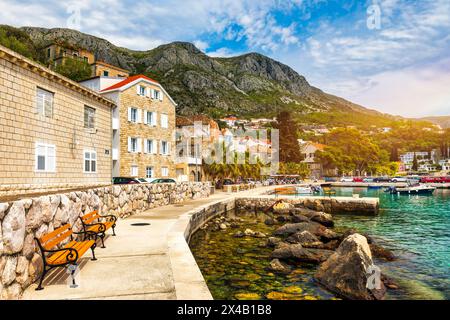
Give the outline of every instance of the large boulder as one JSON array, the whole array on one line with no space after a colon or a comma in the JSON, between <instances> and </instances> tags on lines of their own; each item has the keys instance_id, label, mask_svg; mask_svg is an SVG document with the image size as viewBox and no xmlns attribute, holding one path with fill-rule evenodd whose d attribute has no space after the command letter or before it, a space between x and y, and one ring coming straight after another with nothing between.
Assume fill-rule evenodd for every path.
<instances>
[{"instance_id":1,"label":"large boulder","mask_svg":"<svg viewBox=\"0 0 450 320\"><path fill-rule=\"evenodd\" d=\"M321 244L320 240L313 234L306 230L301 232L297 232L290 236L286 239L286 242L294 244L301 244L303 247L306 244L318 243Z\"/></svg>"},{"instance_id":2,"label":"large boulder","mask_svg":"<svg viewBox=\"0 0 450 320\"><path fill-rule=\"evenodd\" d=\"M329 250L315 249L304 248L301 244L293 244L291 245L284 245L279 247L272 252L271 258L289 260L291 259L294 260L307 263L320 263L326 260L331 256L333 252Z\"/></svg>"},{"instance_id":3,"label":"large boulder","mask_svg":"<svg viewBox=\"0 0 450 320\"><path fill-rule=\"evenodd\" d=\"M333 227L334 225L333 219L331 214L326 213L322 212L310 211L308 211L303 214L312 221L319 223L326 227Z\"/></svg>"},{"instance_id":4,"label":"large boulder","mask_svg":"<svg viewBox=\"0 0 450 320\"><path fill-rule=\"evenodd\" d=\"M323 239L327 241L337 239L340 237L338 234L331 230L316 222L303 222L299 223L292 223L286 224L274 231L274 235L281 236L289 236L295 233L300 232L307 231L314 235Z\"/></svg>"},{"instance_id":5,"label":"large boulder","mask_svg":"<svg viewBox=\"0 0 450 320\"><path fill-rule=\"evenodd\" d=\"M22 250L25 236L25 209L23 203L20 201L18 201L13 203L11 207L2 222L3 244L3 252L7 254L14 254L19 252Z\"/></svg>"},{"instance_id":6,"label":"large boulder","mask_svg":"<svg viewBox=\"0 0 450 320\"><path fill-rule=\"evenodd\" d=\"M366 238L359 234L353 234L344 239L334 254L329 257L323 264L321 264L315 275L315 280L329 290L346 299L367 300L382 299L386 290L381 280L376 281L378 288L373 289L369 289L369 284L373 284L373 273L371 270L373 267L372 255Z\"/></svg>"}]
</instances>

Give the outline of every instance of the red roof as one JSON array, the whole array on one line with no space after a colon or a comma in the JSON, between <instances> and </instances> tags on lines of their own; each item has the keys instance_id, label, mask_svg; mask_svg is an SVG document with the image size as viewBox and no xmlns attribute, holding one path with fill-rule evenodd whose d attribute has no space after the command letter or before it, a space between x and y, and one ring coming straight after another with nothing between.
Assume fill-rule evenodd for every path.
<instances>
[{"instance_id":1,"label":"red roof","mask_svg":"<svg viewBox=\"0 0 450 320\"><path fill-rule=\"evenodd\" d=\"M121 88L122 87L139 79L144 79L155 83L159 83L157 81L145 76L146 75L137 75L135 76L129 77L122 81L114 85L104 89L100 92L107 91L108 91Z\"/></svg>"}]
</instances>

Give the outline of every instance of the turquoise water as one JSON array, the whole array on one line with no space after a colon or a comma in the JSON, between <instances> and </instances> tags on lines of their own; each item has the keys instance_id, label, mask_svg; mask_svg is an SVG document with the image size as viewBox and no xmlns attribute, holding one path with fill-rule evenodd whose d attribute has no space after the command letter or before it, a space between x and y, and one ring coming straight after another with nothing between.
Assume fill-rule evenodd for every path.
<instances>
[{"instance_id":1,"label":"turquoise water","mask_svg":"<svg viewBox=\"0 0 450 320\"><path fill-rule=\"evenodd\" d=\"M436 190L433 196L402 196L386 194L381 190L368 190L364 188L335 188L336 196L348 196L354 194L371 197L380 197L380 215L375 217L335 216L336 227L353 227L372 236L385 246L393 250L399 258L396 262L379 263L383 271L388 275L398 280L403 289L392 293L392 298L431 299L450 299L450 190Z\"/></svg>"}]
</instances>

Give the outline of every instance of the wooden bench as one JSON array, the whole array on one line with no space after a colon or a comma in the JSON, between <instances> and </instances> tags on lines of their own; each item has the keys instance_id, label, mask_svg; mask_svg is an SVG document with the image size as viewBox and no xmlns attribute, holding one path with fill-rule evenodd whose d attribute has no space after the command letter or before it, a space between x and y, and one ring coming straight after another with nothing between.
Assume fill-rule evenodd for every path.
<instances>
[{"instance_id":1,"label":"wooden bench","mask_svg":"<svg viewBox=\"0 0 450 320\"><path fill-rule=\"evenodd\" d=\"M35 238L41 252L43 263L43 272L41 276L39 284L36 290L43 290L42 283L47 273L52 269L58 267L65 267L71 265L76 266L80 258L91 248L92 254L92 260L96 260L94 249L96 248L95 234L83 232L77 233L73 232L70 224L67 224L39 238ZM84 235L84 241L78 241L74 240L73 235ZM70 241L61 248L56 247L70 237ZM76 270L72 270L72 277L73 285L76 285L73 275Z\"/></svg>"},{"instance_id":2,"label":"wooden bench","mask_svg":"<svg viewBox=\"0 0 450 320\"><path fill-rule=\"evenodd\" d=\"M98 213L98 211L94 211L79 217L82 223L85 232L94 233L100 237L102 244L102 248L105 248L104 242L105 234L107 230L112 229L113 233L113 236L116 236L115 231L117 217L110 215L105 215L103 216Z\"/></svg>"}]
</instances>

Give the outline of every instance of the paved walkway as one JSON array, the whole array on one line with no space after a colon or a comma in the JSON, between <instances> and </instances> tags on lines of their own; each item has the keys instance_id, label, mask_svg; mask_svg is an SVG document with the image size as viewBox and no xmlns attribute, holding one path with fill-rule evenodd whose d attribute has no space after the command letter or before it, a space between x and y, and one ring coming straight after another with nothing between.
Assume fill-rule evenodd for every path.
<instances>
[{"instance_id":1,"label":"paved walkway","mask_svg":"<svg viewBox=\"0 0 450 320\"><path fill-rule=\"evenodd\" d=\"M218 192L209 198L185 201L182 205L172 205L156 208L118 221L116 231L117 237L109 236L105 242L106 248L97 247L96 251L97 261L90 261L88 253L83 259L77 277L78 288L70 288L70 278L63 268L58 268L48 275L44 283L45 290L35 292L36 284L28 288L24 294L23 299L136 299L145 300L188 298L183 296L177 296L169 253L167 240L169 232L180 216L189 211L207 204L239 195L240 196L260 194L273 187L263 187L258 189L236 193L230 193ZM192 271L198 279L199 270L192 267L193 259L188 257L186 264L186 278ZM198 298L210 297L209 291L203 286L203 292L198 292ZM135 224L145 224L140 226Z\"/></svg>"}]
</instances>

